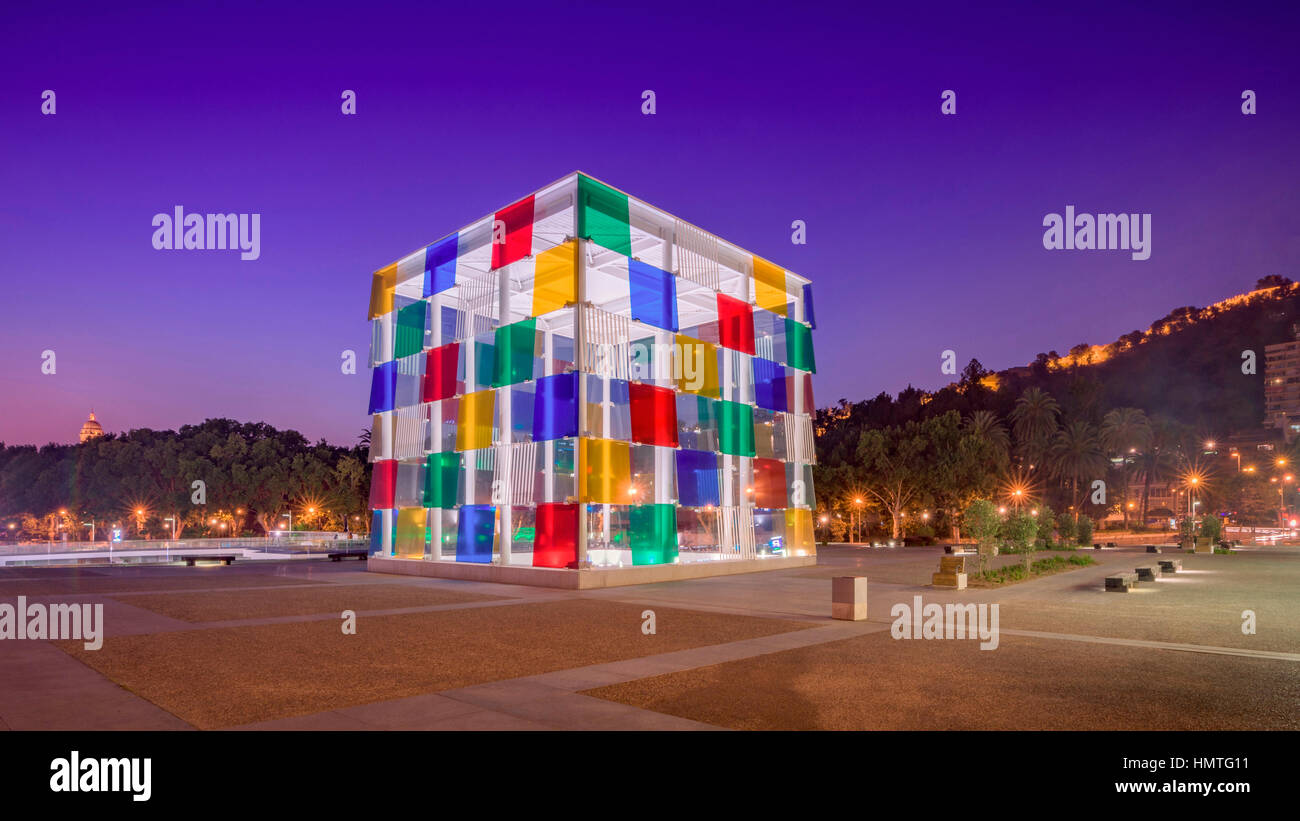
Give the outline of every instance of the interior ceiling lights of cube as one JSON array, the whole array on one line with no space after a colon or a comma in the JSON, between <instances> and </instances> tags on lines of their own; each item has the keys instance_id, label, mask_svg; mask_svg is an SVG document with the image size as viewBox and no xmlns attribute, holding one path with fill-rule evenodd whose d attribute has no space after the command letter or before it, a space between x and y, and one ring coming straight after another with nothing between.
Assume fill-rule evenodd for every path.
<instances>
[{"instance_id":1,"label":"interior ceiling lights of cube","mask_svg":"<svg viewBox=\"0 0 1300 821\"><path fill-rule=\"evenodd\" d=\"M814 554L812 396L814 310L809 281L582 173L574 173L373 273L371 291L371 553L382 557L558 568L617 567Z\"/></svg>"}]
</instances>

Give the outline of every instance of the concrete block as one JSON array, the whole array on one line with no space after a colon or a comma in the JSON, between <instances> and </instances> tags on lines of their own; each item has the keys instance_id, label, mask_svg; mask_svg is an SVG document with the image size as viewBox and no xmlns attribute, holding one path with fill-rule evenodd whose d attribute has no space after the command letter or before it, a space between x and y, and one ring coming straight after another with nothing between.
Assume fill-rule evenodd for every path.
<instances>
[{"instance_id":1,"label":"concrete block","mask_svg":"<svg viewBox=\"0 0 1300 821\"><path fill-rule=\"evenodd\" d=\"M963 590L967 588L968 578L966 572L946 573L941 573L932 574L932 586Z\"/></svg>"},{"instance_id":2,"label":"concrete block","mask_svg":"<svg viewBox=\"0 0 1300 821\"><path fill-rule=\"evenodd\" d=\"M868 578L864 576L850 576L846 577L833 577L832 582L832 617L836 619L859 621L867 619L867 602Z\"/></svg>"},{"instance_id":3,"label":"concrete block","mask_svg":"<svg viewBox=\"0 0 1300 821\"><path fill-rule=\"evenodd\" d=\"M1145 548L1147 553L1153 554L1157 554L1161 553L1161 548L1156 545L1146 545Z\"/></svg>"},{"instance_id":4,"label":"concrete block","mask_svg":"<svg viewBox=\"0 0 1300 821\"><path fill-rule=\"evenodd\" d=\"M1158 579L1160 574L1160 568L1157 566L1140 566L1135 569L1137 577L1139 581L1154 581Z\"/></svg>"},{"instance_id":5,"label":"concrete block","mask_svg":"<svg viewBox=\"0 0 1300 821\"><path fill-rule=\"evenodd\" d=\"M1159 565L1162 573L1175 573L1181 570L1181 559L1168 559L1166 560L1160 560Z\"/></svg>"},{"instance_id":6,"label":"concrete block","mask_svg":"<svg viewBox=\"0 0 1300 821\"><path fill-rule=\"evenodd\" d=\"M1113 592L1128 592L1130 588L1137 584L1138 578L1136 573L1121 573L1106 577L1105 582L1105 590Z\"/></svg>"}]
</instances>

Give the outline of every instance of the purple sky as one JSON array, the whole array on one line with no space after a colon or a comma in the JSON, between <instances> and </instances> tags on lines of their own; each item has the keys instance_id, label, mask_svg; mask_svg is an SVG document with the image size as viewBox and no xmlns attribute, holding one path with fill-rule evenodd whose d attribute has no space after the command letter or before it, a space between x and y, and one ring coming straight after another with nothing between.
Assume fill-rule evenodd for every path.
<instances>
[{"instance_id":1,"label":"purple sky","mask_svg":"<svg viewBox=\"0 0 1300 821\"><path fill-rule=\"evenodd\" d=\"M340 351L351 347L365 363L370 271L578 168L813 280L817 304L818 404L947 383L938 366L944 348L995 369L1028 363L1038 351L1109 341L1182 305L1208 305L1273 272L1295 277L1300 243L1300 63L1295 45L1300 12L1227 4L1218 12L1091 1L1066 11L1036 4L987 10L969 2L883 5L598 3L586 8L497 0L453 7L310 4L279 13L260 3L181 11L168 4L124 13L99 5L7 3L0 15L0 442L70 442L92 406L108 431L175 427L218 415L268 423L350 445L367 423L368 376L340 374ZM1082 211L1152 213L1153 255L1142 263L1122 253L1043 250L1042 217L1072 204ZM190 211L261 213L261 259L242 262L236 252L154 251L150 218L178 204ZM958 91L957 116L940 116L940 91ZM341 90L358 92L357 116L339 113ZM790 244L791 220L808 222L808 245ZM1258 115L1240 114L1242 89L1258 93ZM40 115L42 90L57 91L57 114ZM642 90L657 92L658 114L640 114ZM57 374L41 375L42 350L56 351Z\"/></svg>"}]
</instances>

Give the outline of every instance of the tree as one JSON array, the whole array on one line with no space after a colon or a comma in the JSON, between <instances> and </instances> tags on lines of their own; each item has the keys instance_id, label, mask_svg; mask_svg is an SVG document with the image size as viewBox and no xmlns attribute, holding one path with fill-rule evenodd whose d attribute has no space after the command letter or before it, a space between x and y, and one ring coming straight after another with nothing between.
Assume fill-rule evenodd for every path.
<instances>
[{"instance_id":1,"label":"tree","mask_svg":"<svg viewBox=\"0 0 1300 821\"><path fill-rule=\"evenodd\" d=\"M1150 488L1153 481L1162 479L1177 463L1178 442L1182 437L1181 426L1174 420L1166 416L1155 416L1150 419L1150 434L1147 447L1142 454L1140 469L1143 480L1143 489L1141 509L1142 523L1147 524Z\"/></svg>"},{"instance_id":2,"label":"tree","mask_svg":"<svg viewBox=\"0 0 1300 821\"><path fill-rule=\"evenodd\" d=\"M1092 544L1093 532L1093 521L1088 515L1082 515L1078 517L1077 530L1077 539L1079 544L1085 546Z\"/></svg>"},{"instance_id":3,"label":"tree","mask_svg":"<svg viewBox=\"0 0 1300 821\"><path fill-rule=\"evenodd\" d=\"M1138 460L1137 452L1146 450L1151 440L1151 427L1144 411L1138 408L1124 407L1110 410L1103 419L1100 434L1101 443L1107 454L1122 459L1119 471L1121 489L1120 501L1124 527L1128 528L1128 508L1129 488Z\"/></svg>"},{"instance_id":4,"label":"tree","mask_svg":"<svg viewBox=\"0 0 1300 821\"><path fill-rule=\"evenodd\" d=\"M1057 420L1060 410L1059 405L1051 395L1037 387L1030 387L1023 392L1020 398L1016 400L1015 407L1011 414L1013 431L1015 435L1018 452L1022 459L1027 459L1033 464L1040 464L1050 442L1057 429Z\"/></svg>"},{"instance_id":5,"label":"tree","mask_svg":"<svg viewBox=\"0 0 1300 821\"><path fill-rule=\"evenodd\" d=\"M1084 421L1075 420L1058 431L1052 442L1049 452L1049 470L1051 475L1070 484L1074 515L1078 516L1080 504L1078 489L1080 480L1088 481L1101 476L1105 472L1106 461L1101 451L1097 436L1091 425Z\"/></svg>"},{"instance_id":6,"label":"tree","mask_svg":"<svg viewBox=\"0 0 1300 821\"><path fill-rule=\"evenodd\" d=\"M1030 570L1032 564L1033 550L1033 543L1037 533L1038 523L1032 515L1022 512L1017 512L1007 518L1003 527L1003 535L1017 552L1023 552L1026 571Z\"/></svg>"},{"instance_id":7,"label":"tree","mask_svg":"<svg viewBox=\"0 0 1300 821\"><path fill-rule=\"evenodd\" d=\"M977 499L968 505L962 517L963 526L976 542L981 574L985 573L988 556L992 554L1002 523L1001 518L992 502L985 499Z\"/></svg>"},{"instance_id":8,"label":"tree","mask_svg":"<svg viewBox=\"0 0 1300 821\"><path fill-rule=\"evenodd\" d=\"M1222 526L1220 518L1216 515L1207 515L1202 519L1201 530L1201 535L1210 541L1210 545L1216 545L1222 537Z\"/></svg>"},{"instance_id":9,"label":"tree","mask_svg":"<svg viewBox=\"0 0 1300 821\"><path fill-rule=\"evenodd\" d=\"M959 513L972 499L992 493L995 478L1005 465L1005 451L998 453L996 418L981 418L975 423L985 425L981 431L968 423L963 424L957 411L950 411L924 421L917 430L928 442L921 464L926 478L924 491L948 521L955 538L961 538L958 523Z\"/></svg>"},{"instance_id":10,"label":"tree","mask_svg":"<svg viewBox=\"0 0 1300 821\"><path fill-rule=\"evenodd\" d=\"M972 413L967 419L965 425L965 432L987 446L992 457L993 464L989 466L1000 472L1005 469L1009 459L1011 442L1006 428L998 418L996 414L989 410L979 410Z\"/></svg>"},{"instance_id":11,"label":"tree","mask_svg":"<svg viewBox=\"0 0 1300 821\"><path fill-rule=\"evenodd\" d=\"M1038 508L1037 525L1037 538L1043 542L1043 546L1048 549L1052 548L1054 543L1055 517L1051 508L1045 505Z\"/></svg>"},{"instance_id":12,"label":"tree","mask_svg":"<svg viewBox=\"0 0 1300 821\"><path fill-rule=\"evenodd\" d=\"M902 516L908 504L915 500L923 488L926 478L924 461L928 443L917 422L910 422L903 428L890 428L864 431L861 435L857 450L857 458L864 472L866 493L876 501L892 520L891 538L900 538Z\"/></svg>"},{"instance_id":13,"label":"tree","mask_svg":"<svg viewBox=\"0 0 1300 821\"><path fill-rule=\"evenodd\" d=\"M1056 529L1060 540L1060 544L1064 547L1070 547L1076 545L1076 531L1075 520L1068 516L1060 516L1056 522Z\"/></svg>"}]
</instances>

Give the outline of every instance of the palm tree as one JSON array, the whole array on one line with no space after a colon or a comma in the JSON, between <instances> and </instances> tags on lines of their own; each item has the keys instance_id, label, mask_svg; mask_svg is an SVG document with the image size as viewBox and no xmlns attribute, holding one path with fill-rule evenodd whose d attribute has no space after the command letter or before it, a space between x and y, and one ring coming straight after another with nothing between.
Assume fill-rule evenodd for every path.
<instances>
[{"instance_id":1,"label":"palm tree","mask_svg":"<svg viewBox=\"0 0 1300 821\"><path fill-rule=\"evenodd\" d=\"M1164 416L1155 416L1150 421L1150 433L1147 446L1143 452L1139 470L1143 477L1142 512L1142 523L1146 524L1151 483L1158 479L1175 468L1179 442L1182 437L1182 432L1178 423L1172 419Z\"/></svg>"},{"instance_id":2,"label":"palm tree","mask_svg":"<svg viewBox=\"0 0 1300 821\"><path fill-rule=\"evenodd\" d=\"M977 438L989 447L999 465L1004 464L1009 456L1011 443L1010 438L1005 426L991 410L979 410L972 413L966 420L966 433Z\"/></svg>"},{"instance_id":3,"label":"palm tree","mask_svg":"<svg viewBox=\"0 0 1300 821\"><path fill-rule=\"evenodd\" d=\"M1150 423L1144 411L1137 408L1125 407L1111 410L1104 417L1100 432L1101 444L1108 455L1118 455L1122 460L1122 466L1119 470L1123 487L1121 506L1125 530L1128 528L1128 504L1129 487L1133 469L1137 462L1136 452L1146 450L1149 445L1152 433Z\"/></svg>"},{"instance_id":4,"label":"palm tree","mask_svg":"<svg viewBox=\"0 0 1300 821\"><path fill-rule=\"evenodd\" d=\"M1060 406L1051 395L1036 387L1032 387L1025 390L1018 400L1011 414L1013 429L1021 458L1030 458L1032 463L1040 463L1058 427L1057 418L1060 412Z\"/></svg>"},{"instance_id":5,"label":"palm tree","mask_svg":"<svg viewBox=\"0 0 1300 821\"><path fill-rule=\"evenodd\" d=\"M1053 476L1070 483L1074 517L1077 521L1079 504L1078 493L1079 479L1087 480L1101 476L1105 472L1106 460L1102 452L1099 437L1091 424L1076 419L1058 431L1052 441L1048 453L1050 471Z\"/></svg>"}]
</instances>

